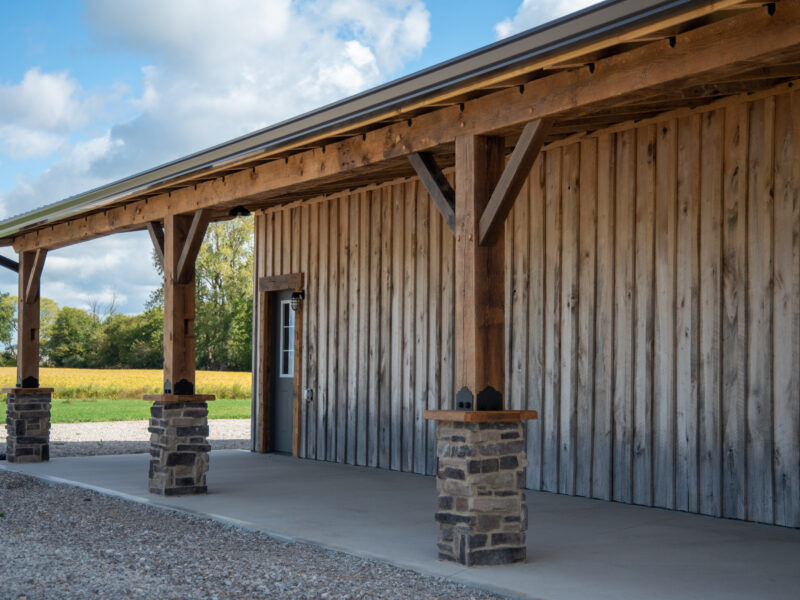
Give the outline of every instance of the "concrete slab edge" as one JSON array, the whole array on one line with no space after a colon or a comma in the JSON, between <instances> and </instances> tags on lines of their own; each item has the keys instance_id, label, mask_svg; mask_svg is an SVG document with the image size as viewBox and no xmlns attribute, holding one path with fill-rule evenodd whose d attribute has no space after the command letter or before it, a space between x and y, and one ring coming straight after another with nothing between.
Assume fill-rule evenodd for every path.
<instances>
[{"instance_id":1,"label":"concrete slab edge","mask_svg":"<svg viewBox=\"0 0 800 600\"><path fill-rule=\"evenodd\" d=\"M143 498L111 489L44 474L35 474L19 470L0 463L0 470L22 474L50 483L61 484L88 490L111 497L154 507L160 509L207 519L230 527L234 527L250 532L263 534L271 538L282 542L307 544L366 560L374 560L394 567L413 571L423 575L493 593L512 599L531 600L543 600L540 596L520 595L516 591L500 586L478 582L469 577L463 577L475 569L484 570L480 567L468 568L459 567L451 573L446 574L414 564L393 560L381 555L357 552L334 545L326 544L300 537L288 536L250 526L245 522L228 517L163 504L156 499Z\"/></svg>"}]
</instances>

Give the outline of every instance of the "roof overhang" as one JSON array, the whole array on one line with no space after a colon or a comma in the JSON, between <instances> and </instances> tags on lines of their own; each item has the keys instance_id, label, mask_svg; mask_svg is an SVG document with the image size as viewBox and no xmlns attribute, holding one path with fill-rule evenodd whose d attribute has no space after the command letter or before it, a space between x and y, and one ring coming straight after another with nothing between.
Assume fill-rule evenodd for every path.
<instances>
[{"instance_id":1,"label":"roof overhang","mask_svg":"<svg viewBox=\"0 0 800 600\"><path fill-rule=\"evenodd\" d=\"M371 132L392 131L396 124L434 114L446 120L445 111L460 106L479 107L481 98L499 95L505 90L549 78L567 81L571 73L594 71L594 65L645 46L679 36L744 11L769 10L741 0L701 1L612 0L396 81L245 136L0 223L0 239L9 242L29 232L149 198L198 185L249 169L282 159L287 163L312 149L322 149L361 135L365 141ZM739 80L732 80L729 86L693 92L677 90L673 98L665 92L659 100L665 107L679 103L702 102L741 88ZM576 112L568 123L557 124L554 135L565 135L600 124L597 114ZM638 107L629 103L626 109L611 111L605 121L620 121L652 113L661 103ZM788 77L758 80L772 84ZM780 5L793 5L795 0L784 0ZM401 171L386 169L387 176ZM518 119L511 124L511 138ZM77 242L88 237L75 236Z\"/></svg>"}]
</instances>

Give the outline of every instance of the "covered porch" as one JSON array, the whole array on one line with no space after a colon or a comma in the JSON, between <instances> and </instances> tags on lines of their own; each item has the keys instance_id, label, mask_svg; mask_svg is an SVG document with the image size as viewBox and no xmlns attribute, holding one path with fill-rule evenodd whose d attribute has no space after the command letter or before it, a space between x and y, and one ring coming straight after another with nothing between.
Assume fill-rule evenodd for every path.
<instances>
[{"instance_id":1,"label":"covered porch","mask_svg":"<svg viewBox=\"0 0 800 600\"><path fill-rule=\"evenodd\" d=\"M688 596L765 597L765 586L797 592L798 532L659 511L655 507L800 527L800 342L800 162L800 0L773 3L621 1L602 5L353 98L0 224L0 242L13 246L20 261L5 261L19 276L18 381L8 392L9 461L48 461L51 389L39 388L40 279L48 252L110 234L148 230L164 272L164 393L152 396L150 485L144 486L147 457L65 460L12 467L108 489L148 502L194 510L273 533L328 544L349 544L344 549L535 597L663 597ZM195 263L208 223L255 214L252 450L380 468L308 463L283 457L214 453L208 487L207 400L195 390ZM649 510L532 492L525 504L524 488L652 506ZM520 569L467 572L462 565L522 562ZM457 564L436 564L432 514L438 510L439 557ZM201 498L154 497L161 496L211 493Z\"/></svg>"},{"instance_id":2,"label":"covered porch","mask_svg":"<svg viewBox=\"0 0 800 600\"><path fill-rule=\"evenodd\" d=\"M232 450L212 451L208 495L167 497L149 495L142 483L149 456L134 455L60 458L37 464L6 464L3 468L116 495L138 502L186 511L290 540L311 543L519 597L548 599L601 598L620 600L628 598L794 598L800 582L800 531L777 527L540 492L527 493L530 522L527 540L528 561L525 565L471 569L437 559L432 516L437 499L434 477Z\"/></svg>"}]
</instances>

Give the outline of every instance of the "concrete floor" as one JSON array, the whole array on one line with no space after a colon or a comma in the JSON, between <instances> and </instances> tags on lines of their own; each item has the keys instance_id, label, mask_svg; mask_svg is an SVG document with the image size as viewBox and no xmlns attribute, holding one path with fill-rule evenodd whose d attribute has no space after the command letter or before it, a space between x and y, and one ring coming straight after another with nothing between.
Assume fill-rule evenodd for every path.
<instances>
[{"instance_id":1,"label":"concrete floor","mask_svg":"<svg viewBox=\"0 0 800 600\"><path fill-rule=\"evenodd\" d=\"M435 480L429 477L232 450L212 452L208 496L162 498L146 494L148 454L65 458L37 465L10 465L2 461L2 468L77 485L137 501L192 512L287 539L310 542L519 597L547 599L663 599L692 598L758 599L800 597L800 531L545 493L529 492L528 564L515 566L465 569L436 559Z\"/></svg>"}]
</instances>

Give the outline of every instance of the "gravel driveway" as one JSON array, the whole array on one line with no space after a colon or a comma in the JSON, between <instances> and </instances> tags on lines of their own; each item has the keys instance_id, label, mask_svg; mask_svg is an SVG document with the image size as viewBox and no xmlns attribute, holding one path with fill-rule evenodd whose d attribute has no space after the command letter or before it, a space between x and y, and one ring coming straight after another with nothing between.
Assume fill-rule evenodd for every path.
<instances>
[{"instance_id":1,"label":"gravel driveway","mask_svg":"<svg viewBox=\"0 0 800 600\"><path fill-rule=\"evenodd\" d=\"M0 598L16 600L98 598L187 599L330 598L494 598L498 596L394 567L305 544L281 542L259 533L250 532L200 517L126 501L66 485L46 483L30 477L0 469Z\"/></svg>"},{"instance_id":2,"label":"gravel driveway","mask_svg":"<svg viewBox=\"0 0 800 600\"><path fill-rule=\"evenodd\" d=\"M407 570L306 544L284 542L198 516L130 502L67 485L47 483L34 478L0 469L0 599L10 600L107 598L180 599L337 598L399 598L486 599L500 597ZM60 456L146 452L150 449L145 421L52 425L51 455ZM210 420L211 443L214 448L249 448L249 420ZM2 427L0 452L5 450L5 431Z\"/></svg>"},{"instance_id":3,"label":"gravel driveway","mask_svg":"<svg viewBox=\"0 0 800 600\"><path fill-rule=\"evenodd\" d=\"M147 430L148 421L130 421L64 424L51 424L50 441L50 456L55 457L144 453L149 452L149 443L150 435ZM209 438L212 449L249 449L250 440L250 419L211 419L209 423L210 434ZM0 424L0 453L5 452L6 429Z\"/></svg>"}]
</instances>

